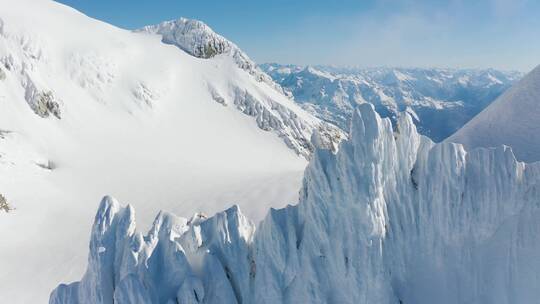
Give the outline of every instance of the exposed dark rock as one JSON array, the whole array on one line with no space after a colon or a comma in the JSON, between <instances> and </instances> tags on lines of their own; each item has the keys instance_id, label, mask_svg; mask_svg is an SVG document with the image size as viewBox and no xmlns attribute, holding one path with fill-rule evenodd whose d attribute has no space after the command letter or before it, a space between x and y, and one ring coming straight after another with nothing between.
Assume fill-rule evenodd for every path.
<instances>
[{"instance_id":1,"label":"exposed dark rock","mask_svg":"<svg viewBox=\"0 0 540 304\"><path fill-rule=\"evenodd\" d=\"M4 212L8 213L13 210L14 210L8 203L6 198L1 194L0 195L0 211L4 211Z\"/></svg>"}]
</instances>

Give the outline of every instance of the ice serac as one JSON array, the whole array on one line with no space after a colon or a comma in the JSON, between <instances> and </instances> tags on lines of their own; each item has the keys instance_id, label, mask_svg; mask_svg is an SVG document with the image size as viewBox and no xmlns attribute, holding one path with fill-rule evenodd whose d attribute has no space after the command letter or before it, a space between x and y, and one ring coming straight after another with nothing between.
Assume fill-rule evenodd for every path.
<instances>
[{"instance_id":1,"label":"ice serac","mask_svg":"<svg viewBox=\"0 0 540 304\"><path fill-rule=\"evenodd\" d=\"M203 301L214 303L235 303L250 286L244 286L244 280L236 279L248 276L250 252L248 246L255 230L254 225L242 215L237 205L207 220L199 214L188 220L163 212L157 216L147 236L143 236L135 231L134 213L131 206L121 207L114 199L107 197L102 200L93 225L89 250L88 267L86 273L80 282L67 285L61 285L51 294L50 303L178 303L203 303ZM245 261L243 268L239 261Z\"/></svg>"},{"instance_id":2,"label":"ice serac","mask_svg":"<svg viewBox=\"0 0 540 304\"><path fill-rule=\"evenodd\" d=\"M50 303L64 303L71 297L78 296L79 303L91 303L80 295L98 294L103 296L100 303L108 303L115 294L138 295L142 289L126 292L123 286L147 286L150 303L181 303L185 299L194 303L385 303L392 304L415 303L531 303L540 297L539 283L540 262L536 257L540 248L540 163L527 164L516 160L509 147L466 151L461 145L450 143L435 144L426 137L419 135L410 115L401 115L394 129L389 119L381 119L370 104L363 104L354 112L349 140L342 143L337 154L318 149L305 172L299 204L281 209L272 209L256 229L235 207L207 219L197 215L190 221L175 219L176 225L155 225L147 237L135 247L131 226L118 224L129 212L117 212L112 217L99 209L95 227L104 222L116 227L114 242L101 242L106 249L99 256L94 245L90 246L89 272L82 281L68 287L61 285L52 294ZM92 239L104 239L102 229L94 228ZM120 257L111 264L107 255ZM168 267L155 267L150 261Z\"/></svg>"},{"instance_id":3,"label":"ice serac","mask_svg":"<svg viewBox=\"0 0 540 304\"><path fill-rule=\"evenodd\" d=\"M468 147L490 147L502 145L511 146L517 158L527 162L540 161L540 65L528 74L519 82L501 96L488 107L448 139L447 141L461 143Z\"/></svg>"}]
</instances>

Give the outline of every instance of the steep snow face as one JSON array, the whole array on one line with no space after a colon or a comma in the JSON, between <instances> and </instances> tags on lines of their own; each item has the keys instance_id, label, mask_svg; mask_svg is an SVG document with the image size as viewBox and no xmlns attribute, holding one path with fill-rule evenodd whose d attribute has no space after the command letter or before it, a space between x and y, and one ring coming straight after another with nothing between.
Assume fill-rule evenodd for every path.
<instances>
[{"instance_id":1,"label":"steep snow face","mask_svg":"<svg viewBox=\"0 0 540 304\"><path fill-rule=\"evenodd\" d=\"M188 220L161 213L145 238L136 232L131 207L121 208L113 199L105 198L97 214L92 232L87 273L80 282L60 286L51 293L51 303L228 303L532 303L540 296L538 274L540 263L536 257L540 245L540 163L529 164L518 162L509 148L464 150L461 145L446 143L436 144L418 133L409 114L400 116L395 131L389 119L381 119L370 104L363 104L354 112L349 141L343 142L337 154L318 149L306 170L299 204L270 212L257 228L234 207L209 219L197 215Z\"/></svg>"},{"instance_id":2,"label":"steep snow face","mask_svg":"<svg viewBox=\"0 0 540 304\"><path fill-rule=\"evenodd\" d=\"M468 147L490 147L504 145L511 146L516 156L520 160L528 162L540 161L540 66L538 66L488 107L454 134L446 141L461 143Z\"/></svg>"},{"instance_id":3,"label":"steep snow face","mask_svg":"<svg viewBox=\"0 0 540 304\"><path fill-rule=\"evenodd\" d=\"M306 67L290 65L266 64L260 66L286 90L291 92L302 107L323 120L331 122L347 130L354 110L357 104L365 102L373 104L380 115L392 118L394 125L398 112L407 111L412 114L420 133L429 137L436 142L442 141L462 126L520 78L522 74L515 72L504 72L493 70L414 69L388 68L356 69L337 68L324 66Z\"/></svg>"},{"instance_id":4,"label":"steep snow face","mask_svg":"<svg viewBox=\"0 0 540 304\"><path fill-rule=\"evenodd\" d=\"M95 202L105 192L132 204L140 212L142 227L150 225L149 220L160 209L189 214L197 212L212 214L234 203L242 207L245 213L256 221L261 220L269 207L280 207L297 200L302 174L312 149L309 141L313 131L320 128L320 121L304 111L275 89L242 70L230 56L217 56L204 60L189 55L175 47L163 44L157 36L123 30L89 18L57 2L42 0L0 0L0 146L0 193L14 210L10 214L0 210L0 229L3 233L0 244L0 303L44 303L57 282L79 279L84 270L86 234L91 225L84 220L94 213Z\"/></svg>"},{"instance_id":5,"label":"steep snow face","mask_svg":"<svg viewBox=\"0 0 540 304\"><path fill-rule=\"evenodd\" d=\"M280 94L269 94L263 98L255 96L241 85L230 85L232 100L225 98L224 94L211 86L209 89L215 101L224 105L233 104L237 109L246 114L255 117L259 127L264 130L273 130L281 136L287 145L305 157L309 157L313 149L309 139L314 129L318 131L327 145L334 148L345 135L336 127L332 124L309 117L299 109L293 101L284 99L282 95L287 95L284 90L256 65L238 46L215 32L203 22L184 18L172 21L168 21L155 25L146 26L135 32L160 35L164 43L173 45L196 57L207 59L217 57L231 58L238 67L248 73L255 82L259 82L275 89Z\"/></svg>"}]
</instances>

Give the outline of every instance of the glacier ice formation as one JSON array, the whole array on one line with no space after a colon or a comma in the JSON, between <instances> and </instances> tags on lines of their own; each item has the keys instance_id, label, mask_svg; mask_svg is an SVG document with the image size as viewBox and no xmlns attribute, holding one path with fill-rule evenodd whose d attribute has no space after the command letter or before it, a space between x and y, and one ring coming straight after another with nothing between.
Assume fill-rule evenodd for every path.
<instances>
[{"instance_id":1,"label":"glacier ice formation","mask_svg":"<svg viewBox=\"0 0 540 304\"><path fill-rule=\"evenodd\" d=\"M337 153L318 148L306 169L299 204L281 209L272 209L257 227L235 207L208 218L200 213L187 220L161 211L146 237L136 231L133 207L122 207L111 197L104 198L97 213L92 231L87 271L80 282L60 286L51 293L50 303L420 303L531 303L540 297L540 261L537 257L540 247L540 163L529 164L517 161L509 147L466 150L460 144L447 143L435 144L426 137L419 135L409 114L401 115L394 130L389 119L381 119L370 104L363 104L354 112L349 140L342 143Z\"/></svg>"}]
</instances>

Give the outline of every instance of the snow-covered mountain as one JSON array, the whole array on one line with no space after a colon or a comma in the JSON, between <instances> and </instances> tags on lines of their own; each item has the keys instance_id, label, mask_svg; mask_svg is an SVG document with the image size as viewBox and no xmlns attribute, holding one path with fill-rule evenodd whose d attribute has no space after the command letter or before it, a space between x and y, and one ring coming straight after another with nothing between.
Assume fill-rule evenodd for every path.
<instances>
[{"instance_id":1,"label":"snow-covered mountain","mask_svg":"<svg viewBox=\"0 0 540 304\"><path fill-rule=\"evenodd\" d=\"M49 0L0 0L0 247L0 303L58 303L174 303L178 299L188 303L301 303L529 303L538 298L538 266L540 165L516 162L509 148L465 150L459 144L435 144L417 133L411 116L395 117L395 129L389 119L381 119L368 103L350 113L352 123L351 140L329 152L342 133L300 108L235 46L200 23L183 19L132 33L92 19L68 7ZM102 201L93 225L88 221L95 212L95 203L105 192L131 205L125 208L108 196ZM162 211L152 225L150 217L160 210L192 216L187 220ZM59 283L78 280L82 281L54 289ZM301 183L307 157L311 159Z\"/></svg>"},{"instance_id":2,"label":"snow-covered mountain","mask_svg":"<svg viewBox=\"0 0 540 304\"><path fill-rule=\"evenodd\" d=\"M223 55L230 56L239 67L252 75L259 81L264 82L281 92L284 93L283 89L278 85L251 60L248 55L241 50L238 46L224 37L216 33L207 25L201 21L184 18L177 19L179 20L166 21L156 25L148 25L136 31L161 35L164 43L174 45L194 56L200 58L212 58L216 56Z\"/></svg>"},{"instance_id":3,"label":"snow-covered mountain","mask_svg":"<svg viewBox=\"0 0 540 304\"><path fill-rule=\"evenodd\" d=\"M50 303L377 303L383 304L534 303L540 296L539 283L540 261L537 257L540 249L540 162L529 164L516 161L510 148L478 149L467 151L461 145L450 143L435 144L417 132L411 116L407 114L399 116L395 130L389 118L381 119L371 104L361 104L353 115L349 141L343 142L337 154L322 149L317 151L306 169L299 204L281 209L272 209L257 227L243 215L237 206L208 218L199 213L188 219L161 212L145 237L137 230L133 206L122 207L110 196L103 199L93 224L87 270L81 281L67 285L61 285L51 293Z\"/></svg>"},{"instance_id":4,"label":"snow-covered mountain","mask_svg":"<svg viewBox=\"0 0 540 304\"><path fill-rule=\"evenodd\" d=\"M264 130L275 130L285 141L289 147L308 158L312 150L309 137L316 128L322 134L325 141L328 145L334 147L345 136L333 124L322 121L312 122L313 118L299 118L293 102L275 98L258 98L247 91L242 87L236 86L228 89L233 91L234 98L230 101L214 88L210 88L214 100L220 103L227 104L233 103L236 108L244 113L255 117L260 128ZM215 32L203 22L184 18L176 20L163 22L159 24L144 27L135 32L159 35L164 43L173 45L198 58L208 59L218 57L230 57L238 67L247 72L257 81L272 87L282 95L291 96L280 85L275 82L252 61L247 54L232 42Z\"/></svg>"},{"instance_id":5,"label":"snow-covered mountain","mask_svg":"<svg viewBox=\"0 0 540 304\"><path fill-rule=\"evenodd\" d=\"M225 54L206 59L197 58L173 46L162 43L161 36L124 30L90 18L64 5L48 0L0 0L0 196L0 270L0 303L44 303L58 281L69 281L81 277L86 260L85 237L91 226L86 219L94 213L96 200L108 193L133 204L146 219L161 209L182 213L202 212L212 214L235 202L251 217L259 220L270 206L280 207L297 200L303 170L313 147L309 141L314 130L336 130L303 110L273 86L239 67L235 59Z\"/></svg>"},{"instance_id":6,"label":"snow-covered mountain","mask_svg":"<svg viewBox=\"0 0 540 304\"><path fill-rule=\"evenodd\" d=\"M368 102L374 105L380 115L391 118L394 123L398 112L409 111L413 116L420 133L438 142L448 137L488 105L522 76L520 72L505 72L494 70L417 69L397 68L340 68L324 66L307 67L291 65L264 64L260 67L286 90L290 92L302 107L323 120L331 122L347 130L353 111L359 103Z\"/></svg>"},{"instance_id":7,"label":"snow-covered mountain","mask_svg":"<svg viewBox=\"0 0 540 304\"><path fill-rule=\"evenodd\" d=\"M540 66L538 66L488 107L454 134L446 141L461 143L468 147L491 147L503 145L511 146L517 158L526 162L540 161Z\"/></svg>"}]
</instances>

